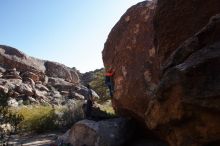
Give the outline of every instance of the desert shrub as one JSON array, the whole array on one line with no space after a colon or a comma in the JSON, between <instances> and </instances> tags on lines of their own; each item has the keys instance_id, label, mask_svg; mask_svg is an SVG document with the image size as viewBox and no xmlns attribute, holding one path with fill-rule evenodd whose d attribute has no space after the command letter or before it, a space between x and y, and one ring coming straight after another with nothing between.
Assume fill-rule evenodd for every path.
<instances>
[{"instance_id":1,"label":"desert shrub","mask_svg":"<svg viewBox=\"0 0 220 146\"><path fill-rule=\"evenodd\" d=\"M22 107L16 110L18 111L15 111L24 117L23 121L19 124L19 129L20 127L21 131L27 131L42 132L54 130L58 128L58 126L56 122L57 116L55 113L55 109L54 109L50 106L31 106L27 107Z\"/></svg>"},{"instance_id":2,"label":"desert shrub","mask_svg":"<svg viewBox=\"0 0 220 146\"><path fill-rule=\"evenodd\" d=\"M17 109L13 109L13 112L21 115L24 117L23 121L19 124L19 128L23 131L29 131L41 133L42 132L51 131L61 129L65 129L69 128L76 122L83 119L84 118L84 114L82 108L82 104L84 104L80 101L76 101L73 103L71 103L65 106L56 107L52 108L51 106L32 106L22 107Z\"/></svg>"},{"instance_id":3,"label":"desert shrub","mask_svg":"<svg viewBox=\"0 0 220 146\"><path fill-rule=\"evenodd\" d=\"M83 119L84 119L84 112L82 106L83 108L83 101L75 101L74 103L70 103L66 106L62 107L59 111L61 113L59 121L60 121L60 127L70 128L73 124Z\"/></svg>"},{"instance_id":4,"label":"desert shrub","mask_svg":"<svg viewBox=\"0 0 220 146\"><path fill-rule=\"evenodd\" d=\"M0 93L0 142L1 144L5 144L7 141L7 137L12 133L16 133L18 125L23 119L22 115L17 114L13 113L10 111L7 103L8 99L8 95L4 93Z\"/></svg>"},{"instance_id":5,"label":"desert shrub","mask_svg":"<svg viewBox=\"0 0 220 146\"><path fill-rule=\"evenodd\" d=\"M109 99L110 99L109 93L108 89L105 84L104 69L102 69L100 70L96 72L95 71L94 79L90 82L89 83L94 91L101 97L100 100L105 101Z\"/></svg>"}]
</instances>

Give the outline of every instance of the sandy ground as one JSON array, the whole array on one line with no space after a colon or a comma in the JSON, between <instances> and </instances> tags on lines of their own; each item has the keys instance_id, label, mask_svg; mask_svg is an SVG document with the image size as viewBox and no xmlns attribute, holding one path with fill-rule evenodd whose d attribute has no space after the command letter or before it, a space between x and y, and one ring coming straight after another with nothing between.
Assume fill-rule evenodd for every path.
<instances>
[{"instance_id":1,"label":"sandy ground","mask_svg":"<svg viewBox=\"0 0 220 146\"><path fill-rule=\"evenodd\" d=\"M50 146L50 144L52 144L56 142L58 136L62 135L64 133L59 133L56 132L52 133L47 133L38 135L36 134L28 134L20 136L18 135L12 135L9 141L9 146Z\"/></svg>"}]
</instances>

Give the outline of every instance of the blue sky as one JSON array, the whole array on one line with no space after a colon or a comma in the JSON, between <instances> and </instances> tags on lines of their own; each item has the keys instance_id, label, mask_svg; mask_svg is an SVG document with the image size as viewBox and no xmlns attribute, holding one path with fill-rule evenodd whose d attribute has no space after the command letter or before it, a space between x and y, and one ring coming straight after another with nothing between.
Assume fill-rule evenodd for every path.
<instances>
[{"instance_id":1,"label":"blue sky","mask_svg":"<svg viewBox=\"0 0 220 146\"><path fill-rule=\"evenodd\" d=\"M0 20L1 18L0 27L0 44L12 46L22 51L28 55L42 59L54 61L62 63L70 67L75 67L82 72L84 72L103 67L101 52L103 50L104 44L111 29L129 7L143 0L0 0Z\"/></svg>"}]
</instances>

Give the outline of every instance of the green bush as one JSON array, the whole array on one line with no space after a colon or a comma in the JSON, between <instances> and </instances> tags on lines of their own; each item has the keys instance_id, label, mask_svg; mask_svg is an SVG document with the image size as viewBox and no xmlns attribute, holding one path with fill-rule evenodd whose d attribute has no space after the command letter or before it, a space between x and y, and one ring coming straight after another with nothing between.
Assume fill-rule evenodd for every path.
<instances>
[{"instance_id":1,"label":"green bush","mask_svg":"<svg viewBox=\"0 0 220 146\"><path fill-rule=\"evenodd\" d=\"M6 124L10 124L12 126L13 130L13 131L10 132L17 132L17 127L19 123L23 120L23 116L19 114L14 113L10 111L7 103L8 99L8 95L4 93L0 93L0 125ZM3 132L1 131L0 131L1 133Z\"/></svg>"},{"instance_id":2,"label":"green bush","mask_svg":"<svg viewBox=\"0 0 220 146\"><path fill-rule=\"evenodd\" d=\"M76 101L76 103L74 104L69 104L69 105L62 108L62 110L60 110L62 113L61 119L58 121L64 121L60 124L62 124L62 127L71 128L73 124L83 119L84 119L85 115L84 117L84 112L82 106L83 106L83 102L81 101Z\"/></svg>"},{"instance_id":3,"label":"green bush","mask_svg":"<svg viewBox=\"0 0 220 146\"><path fill-rule=\"evenodd\" d=\"M16 112L24 117L23 121L19 124L19 127L21 131L27 131L42 132L54 130L58 128L58 124L56 123L57 115L56 116L55 111L52 107L48 106L34 106L32 107L24 107L17 109L17 111L14 110L14 112Z\"/></svg>"},{"instance_id":4,"label":"green bush","mask_svg":"<svg viewBox=\"0 0 220 146\"><path fill-rule=\"evenodd\" d=\"M84 117L82 107L82 102L78 101L78 103L76 100L76 103L66 106L62 106L54 108L50 106L33 106L23 107L16 109L12 109L13 113L17 113L23 116L24 117L23 121L19 124L19 127L21 131L42 133L43 132L56 130L65 128L69 128L76 122L83 119Z\"/></svg>"},{"instance_id":5,"label":"green bush","mask_svg":"<svg viewBox=\"0 0 220 146\"><path fill-rule=\"evenodd\" d=\"M23 117L21 115L12 113L9 109L7 103L9 95L8 97L8 95L4 93L0 93L0 145L7 145L7 141L8 141L7 137L12 133L16 133L17 131L18 124L22 121ZM1 127L4 125L9 125L8 129L4 127Z\"/></svg>"},{"instance_id":6,"label":"green bush","mask_svg":"<svg viewBox=\"0 0 220 146\"><path fill-rule=\"evenodd\" d=\"M89 83L94 91L101 97L100 100L105 101L109 99L110 99L109 92L109 91L105 84L104 69L101 70L96 72L95 71L94 79Z\"/></svg>"}]
</instances>

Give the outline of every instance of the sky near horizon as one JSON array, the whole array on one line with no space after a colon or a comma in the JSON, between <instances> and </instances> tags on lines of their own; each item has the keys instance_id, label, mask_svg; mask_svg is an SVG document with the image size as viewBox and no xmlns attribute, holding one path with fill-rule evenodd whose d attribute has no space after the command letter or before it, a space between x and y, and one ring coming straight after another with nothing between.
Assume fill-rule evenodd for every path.
<instances>
[{"instance_id":1,"label":"sky near horizon","mask_svg":"<svg viewBox=\"0 0 220 146\"><path fill-rule=\"evenodd\" d=\"M101 53L108 35L112 28L129 7L143 0L61 0L0 0L1 7L0 12L1 23L0 24L0 45L7 45L16 48L30 56L46 60L55 61L66 65L70 67L75 67L81 72L85 72L97 69L103 67L102 57Z\"/></svg>"}]
</instances>

